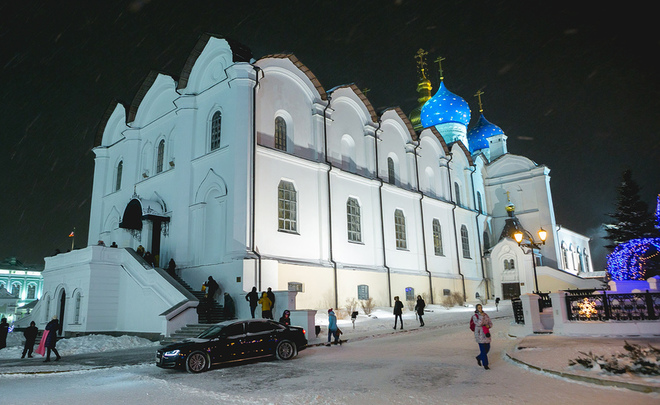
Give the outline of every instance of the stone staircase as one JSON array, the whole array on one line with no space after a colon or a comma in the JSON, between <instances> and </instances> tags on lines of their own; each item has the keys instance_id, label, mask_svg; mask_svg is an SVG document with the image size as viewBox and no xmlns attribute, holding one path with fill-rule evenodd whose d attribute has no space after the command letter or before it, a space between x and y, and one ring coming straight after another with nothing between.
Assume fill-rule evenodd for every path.
<instances>
[{"instance_id":1,"label":"stone staircase","mask_svg":"<svg viewBox=\"0 0 660 405\"><path fill-rule=\"evenodd\" d=\"M198 319L199 324L203 324L206 325L205 329L210 325L227 320L232 319L225 315L224 307L214 300L209 304L200 290L195 290L180 277L177 274L172 277L182 286L196 297L199 301L200 305L204 305L208 308L205 314L199 314Z\"/></svg>"},{"instance_id":2,"label":"stone staircase","mask_svg":"<svg viewBox=\"0 0 660 405\"><path fill-rule=\"evenodd\" d=\"M197 336L210 327L210 324L189 324L184 327L178 330L170 336L160 340L160 344L164 345L177 342L184 340L188 338L193 338Z\"/></svg>"}]
</instances>

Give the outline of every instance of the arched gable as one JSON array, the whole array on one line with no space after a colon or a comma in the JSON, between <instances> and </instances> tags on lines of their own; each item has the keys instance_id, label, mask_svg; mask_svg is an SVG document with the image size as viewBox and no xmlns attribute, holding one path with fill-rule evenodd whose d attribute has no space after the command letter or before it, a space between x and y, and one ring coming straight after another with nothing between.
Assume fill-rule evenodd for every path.
<instances>
[{"instance_id":1,"label":"arched gable","mask_svg":"<svg viewBox=\"0 0 660 405\"><path fill-rule=\"evenodd\" d=\"M126 121L126 107L122 104L114 100L107 109L99 125L99 131L97 135L97 139L96 146L108 146L112 145L120 140L124 137L123 132L127 128Z\"/></svg>"},{"instance_id":2,"label":"arched gable","mask_svg":"<svg viewBox=\"0 0 660 405\"><path fill-rule=\"evenodd\" d=\"M215 37L208 34L204 34L200 38L190 54L182 71L177 87L181 94L199 94L219 82L227 79L226 69L231 65L237 62L250 62L252 57L251 51L243 45L230 39Z\"/></svg>"},{"instance_id":3,"label":"arched gable","mask_svg":"<svg viewBox=\"0 0 660 405\"><path fill-rule=\"evenodd\" d=\"M201 203L205 201L208 194L213 190L218 190L219 195L223 196L227 195L227 187L226 183L223 178L216 173L213 169L209 169L205 177L197 188L195 194L194 203Z\"/></svg>"},{"instance_id":4,"label":"arched gable","mask_svg":"<svg viewBox=\"0 0 660 405\"><path fill-rule=\"evenodd\" d=\"M293 54L274 54L265 56L257 61L255 65L259 67L264 71L264 76L269 71L279 71L282 73L287 73L296 77L299 83L303 84L311 101L327 100L327 95L323 87L320 82L312 72Z\"/></svg>"},{"instance_id":5,"label":"arched gable","mask_svg":"<svg viewBox=\"0 0 660 405\"><path fill-rule=\"evenodd\" d=\"M121 214L115 206L113 206L106 218L103 225L102 232L111 232L119 227L119 223L121 218Z\"/></svg>"},{"instance_id":6,"label":"arched gable","mask_svg":"<svg viewBox=\"0 0 660 405\"><path fill-rule=\"evenodd\" d=\"M132 123L131 126L135 128L141 128L152 122L162 116L175 109L174 100L180 96L176 91L176 83L172 77L152 71L148 75L134 99L129 110L127 118L127 122Z\"/></svg>"},{"instance_id":7,"label":"arched gable","mask_svg":"<svg viewBox=\"0 0 660 405\"><path fill-rule=\"evenodd\" d=\"M528 158L523 156L511 154L506 154L491 162L487 167L489 177L499 177L522 172L527 172L538 167L538 166L535 162Z\"/></svg>"}]
</instances>

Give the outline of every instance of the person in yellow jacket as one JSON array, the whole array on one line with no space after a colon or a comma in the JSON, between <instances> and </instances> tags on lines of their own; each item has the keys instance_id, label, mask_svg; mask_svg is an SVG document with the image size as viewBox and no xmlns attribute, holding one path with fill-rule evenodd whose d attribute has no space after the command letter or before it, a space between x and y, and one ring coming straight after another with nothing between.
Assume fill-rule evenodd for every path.
<instances>
[{"instance_id":1,"label":"person in yellow jacket","mask_svg":"<svg viewBox=\"0 0 660 405\"><path fill-rule=\"evenodd\" d=\"M261 304L262 308L262 317L266 319L273 319L272 312L272 303L270 299L268 297L266 292L263 292L261 297L258 302Z\"/></svg>"}]
</instances>

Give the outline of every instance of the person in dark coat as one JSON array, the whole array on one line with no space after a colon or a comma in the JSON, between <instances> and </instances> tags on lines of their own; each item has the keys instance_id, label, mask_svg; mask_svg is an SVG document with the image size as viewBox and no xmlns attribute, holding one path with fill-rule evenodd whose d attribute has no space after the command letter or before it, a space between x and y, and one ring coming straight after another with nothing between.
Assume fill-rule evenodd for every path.
<instances>
[{"instance_id":1,"label":"person in dark coat","mask_svg":"<svg viewBox=\"0 0 660 405\"><path fill-rule=\"evenodd\" d=\"M279 319L279 323L289 326L291 325L290 312L289 310L284 310L282 317Z\"/></svg>"},{"instance_id":2,"label":"person in dark coat","mask_svg":"<svg viewBox=\"0 0 660 405\"><path fill-rule=\"evenodd\" d=\"M9 329L9 325L6 318L2 318L0 324L0 349L1 349L6 347L6 340L8 335Z\"/></svg>"},{"instance_id":3,"label":"person in dark coat","mask_svg":"<svg viewBox=\"0 0 660 405\"><path fill-rule=\"evenodd\" d=\"M273 292L271 287L268 287L267 290L267 295L271 302L271 311L273 311L274 313L275 307L275 295ZM273 319L272 316L271 319Z\"/></svg>"},{"instance_id":4,"label":"person in dark coat","mask_svg":"<svg viewBox=\"0 0 660 405\"><path fill-rule=\"evenodd\" d=\"M213 302L215 294L218 292L219 288L220 288L218 283L211 276L208 277L207 286L207 297L209 302Z\"/></svg>"},{"instance_id":5,"label":"person in dark coat","mask_svg":"<svg viewBox=\"0 0 660 405\"><path fill-rule=\"evenodd\" d=\"M167 271L167 272L170 276L174 277L175 275L176 264L173 258L171 258L168 264Z\"/></svg>"},{"instance_id":6,"label":"person in dark coat","mask_svg":"<svg viewBox=\"0 0 660 405\"><path fill-rule=\"evenodd\" d=\"M420 327L423 327L425 324L423 320L424 310L425 306L425 302L422 298L421 295L418 295L416 304L415 309L419 318L420 323Z\"/></svg>"},{"instance_id":7,"label":"person in dark coat","mask_svg":"<svg viewBox=\"0 0 660 405\"><path fill-rule=\"evenodd\" d=\"M224 307L225 315L230 319L234 319L235 317L235 304L229 293L224 292Z\"/></svg>"},{"instance_id":8,"label":"person in dark coat","mask_svg":"<svg viewBox=\"0 0 660 405\"><path fill-rule=\"evenodd\" d=\"M255 311L258 304L259 299L256 287L253 287L251 292L247 294L246 294L245 298L249 303L251 315L254 320L255 316Z\"/></svg>"},{"instance_id":9,"label":"person in dark coat","mask_svg":"<svg viewBox=\"0 0 660 405\"><path fill-rule=\"evenodd\" d=\"M60 325L58 321L57 316L53 316L52 320L46 325L45 329L49 332L46 338L45 345L47 349L47 354L45 362L49 362L50 360L51 351L55 353L56 357L55 361L59 361L61 358L56 348L57 334L60 333Z\"/></svg>"},{"instance_id":10,"label":"person in dark coat","mask_svg":"<svg viewBox=\"0 0 660 405\"><path fill-rule=\"evenodd\" d=\"M33 349L38 333L38 329L34 321L31 321L30 325L23 333L26 340L25 343L21 358L25 358L27 352L28 358L32 358Z\"/></svg>"},{"instance_id":11,"label":"person in dark coat","mask_svg":"<svg viewBox=\"0 0 660 405\"><path fill-rule=\"evenodd\" d=\"M394 328L392 329L396 329L397 325L397 320L400 320L401 324L401 328L399 329L403 329L403 322L402 318L403 304L400 300L398 296L395 296L394 299L395 301L393 313L395 317L395 321Z\"/></svg>"}]
</instances>

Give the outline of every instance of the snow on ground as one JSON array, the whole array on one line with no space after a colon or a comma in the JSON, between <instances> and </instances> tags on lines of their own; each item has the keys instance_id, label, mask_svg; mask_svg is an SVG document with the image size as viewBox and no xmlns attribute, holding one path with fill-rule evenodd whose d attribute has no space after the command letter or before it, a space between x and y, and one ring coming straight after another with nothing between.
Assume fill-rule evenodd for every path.
<instances>
[{"instance_id":1,"label":"snow on ground","mask_svg":"<svg viewBox=\"0 0 660 405\"><path fill-rule=\"evenodd\" d=\"M127 335L116 337L105 335L93 335L95 334L73 338L59 339L56 346L58 351L62 356L66 356L78 354L104 352L144 346L159 346L159 342L153 342L147 339ZM18 358L21 356L24 344L24 340L22 332L13 332L9 334L7 341L8 346L0 351L0 359L9 359ZM36 350L39 342L36 342L34 348Z\"/></svg>"}]
</instances>

